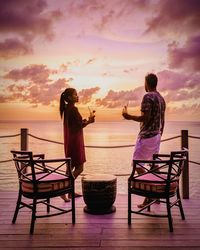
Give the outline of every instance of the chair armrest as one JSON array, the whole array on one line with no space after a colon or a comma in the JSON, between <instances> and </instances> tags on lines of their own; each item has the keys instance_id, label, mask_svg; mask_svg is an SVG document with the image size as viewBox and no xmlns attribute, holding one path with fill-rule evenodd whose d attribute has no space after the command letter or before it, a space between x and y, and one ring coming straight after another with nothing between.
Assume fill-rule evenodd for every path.
<instances>
[{"instance_id":1,"label":"chair armrest","mask_svg":"<svg viewBox=\"0 0 200 250\"><path fill-rule=\"evenodd\" d=\"M45 159L45 154L35 154L34 153L33 158L36 157L43 159Z\"/></svg>"},{"instance_id":2,"label":"chair armrest","mask_svg":"<svg viewBox=\"0 0 200 250\"><path fill-rule=\"evenodd\" d=\"M150 173L155 173L160 171L160 167L162 163L163 164L167 167L169 165L170 161L170 159L160 160L161 159L156 159L154 160L133 160L133 167L132 172L129 178L129 180L135 178L135 173L137 168L141 168L146 171L145 172L140 174L137 174L137 176L141 176L146 174L147 172ZM150 168L146 168L148 167L144 165L146 165L150 166ZM166 154L165 156L167 156Z\"/></svg>"},{"instance_id":3,"label":"chair armrest","mask_svg":"<svg viewBox=\"0 0 200 250\"><path fill-rule=\"evenodd\" d=\"M72 171L71 164L71 158L59 158L61 159L55 158L57 159L39 159L33 160L34 166L35 164L35 169L41 170L43 169L49 174L54 173L59 174L65 176L69 176L67 177L75 179L74 178ZM66 168L64 172L62 169L59 169L64 166L66 166ZM55 163L58 163L58 165L53 164Z\"/></svg>"},{"instance_id":4,"label":"chair armrest","mask_svg":"<svg viewBox=\"0 0 200 250\"><path fill-rule=\"evenodd\" d=\"M68 161L72 159L68 157L69 158L63 158L49 159L40 159L34 160L34 162L41 163L46 163L57 162Z\"/></svg>"},{"instance_id":5,"label":"chair armrest","mask_svg":"<svg viewBox=\"0 0 200 250\"><path fill-rule=\"evenodd\" d=\"M170 157L170 154L161 154L159 153L157 154L152 155L155 156L166 157Z\"/></svg>"},{"instance_id":6,"label":"chair armrest","mask_svg":"<svg viewBox=\"0 0 200 250\"><path fill-rule=\"evenodd\" d=\"M162 158L170 158L170 154L161 154L157 153L159 154L153 154L153 160L154 160Z\"/></svg>"}]
</instances>

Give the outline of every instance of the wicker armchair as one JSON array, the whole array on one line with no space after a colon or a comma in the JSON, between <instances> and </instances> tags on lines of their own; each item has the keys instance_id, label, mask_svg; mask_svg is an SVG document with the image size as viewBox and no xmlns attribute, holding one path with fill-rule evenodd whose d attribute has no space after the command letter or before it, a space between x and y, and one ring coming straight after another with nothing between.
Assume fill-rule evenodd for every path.
<instances>
[{"instance_id":1,"label":"wicker armchair","mask_svg":"<svg viewBox=\"0 0 200 250\"><path fill-rule=\"evenodd\" d=\"M35 155L30 151L14 151L14 150L10 152L13 154L13 159L18 174L19 188L18 198L15 211L12 222L14 224L17 218L18 213L20 209L25 207L32 210L32 216L30 228L30 234L33 234L35 222L36 218L46 217L58 215L66 213L72 212L72 223L75 224L75 210L74 183L74 179L73 175L71 171L71 158L61 159L45 159L44 154L39 154ZM59 196L71 193L72 198L70 208L66 209L60 208L56 206L50 204L50 199ZM47 209L47 213L40 215L37 214L37 209L36 208L39 203L46 205ZM50 207L57 211L54 211L50 214ZM23 197L27 198L32 201L28 202L27 203L27 199L23 199ZM65 171L61 168L65 167Z\"/></svg>"},{"instance_id":2,"label":"wicker armchair","mask_svg":"<svg viewBox=\"0 0 200 250\"><path fill-rule=\"evenodd\" d=\"M153 160L145 161L147 160L133 160L133 169L131 174L128 180L128 224L131 224L131 213L155 217L168 217L169 228L172 233L173 227L171 211L172 207L176 206L179 208L182 219L184 220L185 218L180 195L179 188L179 182L180 176L184 168L185 162L188 156L188 151L173 151L170 155L162 154L156 154L153 156ZM144 206L138 209L134 209L132 204L133 200L131 196L132 194L142 196L149 200ZM159 214L151 213L151 206L156 203L166 203L167 214ZM136 172L137 167L144 169L144 174L137 174ZM147 212L143 211L147 209Z\"/></svg>"}]
</instances>

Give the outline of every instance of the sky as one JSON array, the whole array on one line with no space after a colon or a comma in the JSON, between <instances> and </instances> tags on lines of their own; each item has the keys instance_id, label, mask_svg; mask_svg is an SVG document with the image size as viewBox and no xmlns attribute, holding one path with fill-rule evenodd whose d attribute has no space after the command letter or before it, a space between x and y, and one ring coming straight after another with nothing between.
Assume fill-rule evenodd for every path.
<instances>
[{"instance_id":1,"label":"sky","mask_svg":"<svg viewBox=\"0 0 200 250\"><path fill-rule=\"evenodd\" d=\"M124 105L128 105L129 113L134 114L140 114L140 106L144 92L144 81L146 73L155 73L158 77L158 90L164 97L167 105L166 120L179 120L200 121L200 0L144 0L28 0L0 0L0 120L59 120L59 101L61 93L68 87L72 87L77 90L79 97L78 108L84 119L88 116L88 107L96 111L96 121L118 121L122 120L121 112Z\"/></svg>"}]
</instances>

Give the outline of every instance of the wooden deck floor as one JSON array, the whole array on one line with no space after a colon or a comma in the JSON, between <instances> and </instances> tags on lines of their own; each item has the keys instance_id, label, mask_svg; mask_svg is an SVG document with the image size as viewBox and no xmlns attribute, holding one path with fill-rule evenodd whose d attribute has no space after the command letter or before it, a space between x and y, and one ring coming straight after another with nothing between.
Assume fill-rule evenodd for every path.
<instances>
[{"instance_id":1,"label":"wooden deck floor","mask_svg":"<svg viewBox=\"0 0 200 250\"><path fill-rule=\"evenodd\" d=\"M182 221L177 208L173 208L174 228L174 233L169 233L167 219L163 218L154 218L136 215L132 215L132 225L130 228L127 223L127 195L118 195L115 204L116 208L116 212L108 215L91 215L83 212L83 208L85 204L82 198L76 198L76 225L71 225L71 214L67 214L48 218L38 219L35 226L35 235L29 236L29 230L31 215L29 210L25 208L21 210L18 216L16 224L12 226L11 222L15 207L17 194L16 192L0 192L0 248L3 249L61 249L150 249L200 249L200 200L197 198L191 198L188 200L183 200L183 204L186 217L186 221ZM60 198L55 198L54 202L63 206L68 206L68 203L64 203ZM154 205L154 209L163 210L162 205ZM138 197L136 203L140 202Z\"/></svg>"}]
</instances>

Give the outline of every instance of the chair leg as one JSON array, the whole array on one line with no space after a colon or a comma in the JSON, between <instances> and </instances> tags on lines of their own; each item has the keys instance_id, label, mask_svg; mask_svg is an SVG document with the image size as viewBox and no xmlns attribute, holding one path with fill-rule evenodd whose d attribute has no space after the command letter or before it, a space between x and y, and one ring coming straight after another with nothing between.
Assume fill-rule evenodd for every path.
<instances>
[{"instance_id":1,"label":"chair leg","mask_svg":"<svg viewBox=\"0 0 200 250\"><path fill-rule=\"evenodd\" d=\"M50 198L47 198L47 213L51 212L50 211L50 205L49 207L50 202Z\"/></svg>"},{"instance_id":2,"label":"chair leg","mask_svg":"<svg viewBox=\"0 0 200 250\"><path fill-rule=\"evenodd\" d=\"M14 215L12 220L12 224L13 224L17 221L16 220L19 210L21 201L22 195L20 191L19 190L18 197L16 207Z\"/></svg>"},{"instance_id":3,"label":"chair leg","mask_svg":"<svg viewBox=\"0 0 200 250\"><path fill-rule=\"evenodd\" d=\"M71 194L72 196L71 200L72 212L72 223L75 224L75 196L74 189Z\"/></svg>"},{"instance_id":4,"label":"chair leg","mask_svg":"<svg viewBox=\"0 0 200 250\"><path fill-rule=\"evenodd\" d=\"M36 204L37 200L35 199L33 199L32 214L31 225L30 230L30 234L33 234L34 230L34 228L36 217Z\"/></svg>"},{"instance_id":5,"label":"chair leg","mask_svg":"<svg viewBox=\"0 0 200 250\"><path fill-rule=\"evenodd\" d=\"M131 202L131 194L129 190L128 191L128 225L131 225L131 205L132 207Z\"/></svg>"},{"instance_id":6,"label":"chair leg","mask_svg":"<svg viewBox=\"0 0 200 250\"><path fill-rule=\"evenodd\" d=\"M171 213L170 200L168 197L166 200L167 209L167 213L169 226L170 232L173 232L173 225Z\"/></svg>"},{"instance_id":7,"label":"chair leg","mask_svg":"<svg viewBox=\"0 0 200 250\"><path fill-rule=\"evenodd\" d=\"M183 221L184 219L185 221L185 217L182 205L180 194L179 189L177 191L177 195L178 203L181 215Z\"/></svg>"},{"instance_id":8,"label":"chair leg","mask_svg":"<svg viewBox=\"0 0 200 250\"><path fill-rule=\"evenodd\" d=\"M147 211L150 212L151 211L151 207L150 204L147 208ZM148 200L148 202L152 203L151 202L153 201L149 198L144 198Z\"/></svg>"}]
</instances>

